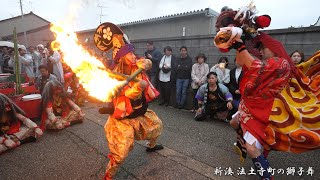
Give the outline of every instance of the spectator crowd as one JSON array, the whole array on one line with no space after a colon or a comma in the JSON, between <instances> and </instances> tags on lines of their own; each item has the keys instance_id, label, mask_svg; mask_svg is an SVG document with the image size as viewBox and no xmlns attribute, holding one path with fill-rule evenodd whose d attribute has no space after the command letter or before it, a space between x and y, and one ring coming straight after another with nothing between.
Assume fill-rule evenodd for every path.
<instances>
[{"instance_id":1,"label":"spectator crowd","mask_svg":"<svg viewBox=\"0 0 320 180\"><path fill-rule=\"evenodd\" d=\"M147 50L144 54L145 58L150 59L153 64L152 68L148 73L148 74L153 85L159 90L160 94L158 101L159 105L167 106L171 105L176 108L181 109L188 109L187 105L188 93L190 87L192 89L193 107L191 110L195 115L195 120L200 121L205 119L208 117L221 120L228 122L231 120L233 114L237 112L241 97L239 89L239 85L243 75L242 66L236 63L236 59L233 60L236 67L229 69L229 59L223 56L218 59L218 63L210 67L207 63L207 59L206 55L200 52L193 60L188 53L188 49L185 45L180 47L180 51L177 56L173 55L172 47L168 46L164 47L162 55L161 51L154 46L152 41L147 41ZM304 61L304 53L295 49L290 56L292 60L296 65Z\"/></svg>"}]
</instances>

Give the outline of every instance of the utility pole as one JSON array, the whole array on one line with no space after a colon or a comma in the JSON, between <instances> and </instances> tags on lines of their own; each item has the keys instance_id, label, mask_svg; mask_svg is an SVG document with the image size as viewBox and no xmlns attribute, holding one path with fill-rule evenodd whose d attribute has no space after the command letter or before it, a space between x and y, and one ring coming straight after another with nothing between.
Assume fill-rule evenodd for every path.
<instances>
[{"instance_id":1,"label":"utility pole","mask_svg":"<svg viewBox=\"0 0 320 180\"><path fill-rule=\"evenodd\" d=\"M102 13L102 9L104 8L108 8L104 6L102 6L99 4L98 3L97 7L100 8L100 15L99 13L100 21L100 25L102 23L101 20L102 16L106 16L106 15Z\"/></svg>"},{"instance_id":2,"label":"utility pole","mask_svg":"<svg viewBox=\"0 0 320 180\"><path fill-rule=\"evenodd\" d=\"M22 0L20 0L21 17L23 17L21 19L22 23L21 21L22 27L22 28L24 32L25 46L28 47L28 45L26 33L25 27L24 24L25 26L24 17L22 5Z\"/></svg>"}]
</instances>

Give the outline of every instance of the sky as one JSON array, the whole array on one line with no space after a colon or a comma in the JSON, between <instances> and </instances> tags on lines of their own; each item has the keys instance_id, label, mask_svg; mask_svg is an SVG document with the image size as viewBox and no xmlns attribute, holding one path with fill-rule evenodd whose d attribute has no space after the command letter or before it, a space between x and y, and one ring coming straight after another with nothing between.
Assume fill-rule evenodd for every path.
<instances>
[{"instance_id":1,"label":"sky","mask_svg":"<svg viewBox=\"0 0 320 180\"><path fill-rule=\"evenodd\" d=\"M100 17L102 22L111 22L117 24L152 18L179 13L209 8L219 12L223 6L227 6L236 9L249 4L251 0L22 0L24 14L31 11L43 18L53 23L62 21L69 19L75 31L90 29L95 29L100 23ZM272 19L271 25L268 29L278 29L292 27L309 26L316 23L320 15L319 6L320 8L320 0L255 0L254 2L258 11L258 15L269 14ZM10 18L16 16L21 15L19 0L0 0L2 7L0 13L0 20Z\"/></svg>"}]
</instances>

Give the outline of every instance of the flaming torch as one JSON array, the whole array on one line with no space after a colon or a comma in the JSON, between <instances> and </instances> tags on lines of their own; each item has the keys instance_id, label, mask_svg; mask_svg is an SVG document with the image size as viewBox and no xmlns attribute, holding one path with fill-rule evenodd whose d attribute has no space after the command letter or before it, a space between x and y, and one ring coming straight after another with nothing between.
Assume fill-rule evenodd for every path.
<instances>
[{"instance_id":1,"label":"flaming torch","mask_svg":"<svg viewBox=\"0 0 320 180\"><path fill-rule=\"evenodd\" d=\"M104 102L111 101L111 98L115 95L119 88L123 87L126 82L127 77L120 74L112 74L112 72L105 69L103 64L95 57L90 55L79 43L77 37L75 33L62 28L59 26L52 24L51 30L55 35L56 39L51 45L55 50L60 49L63 54L63 59L65 63L69 66L79 79L79 81L83 86L85 90L89 93L89 95L100 100ZM122 81L117 80L121 79Z\"/></svg>"}]
</instances>

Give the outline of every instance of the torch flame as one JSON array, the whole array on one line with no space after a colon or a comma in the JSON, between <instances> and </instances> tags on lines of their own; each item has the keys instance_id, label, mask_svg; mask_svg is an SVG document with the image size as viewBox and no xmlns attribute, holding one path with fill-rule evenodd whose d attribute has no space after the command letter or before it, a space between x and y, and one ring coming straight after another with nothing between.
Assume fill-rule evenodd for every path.
<instances>
[{"instance_id":1,"label":"torch flame","mask_svg":"<svg viewBox=\"0 0 320 180\"><path fill-rule=\"evenodd\" d=\"M88 92L90 96L94 97L104 102L109 101L114 94L117 87L121 86L122 82L111 78L109 74L104 67L101 61L100 61L95 57L90 55L78 42L76 34L72 31L68 31L60 26L52 24L50 29L55 34L56 40L50 45L55 49L60 49L63 55L63 61L69 66L79 79L79 82L83 85L84 89Z\"/></svg>"}]
</instances>

